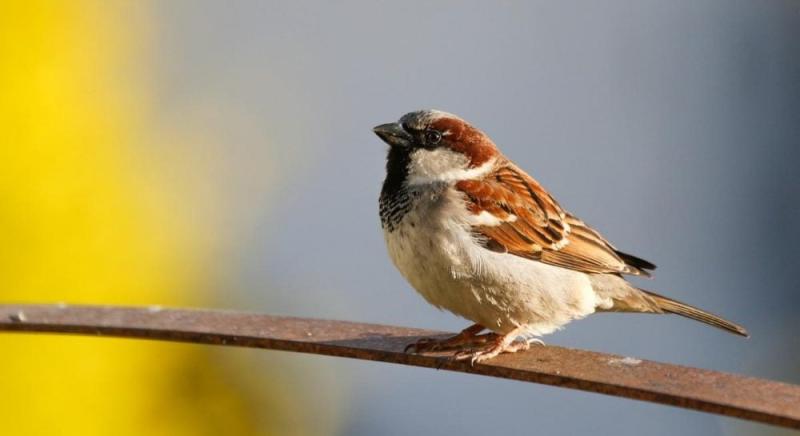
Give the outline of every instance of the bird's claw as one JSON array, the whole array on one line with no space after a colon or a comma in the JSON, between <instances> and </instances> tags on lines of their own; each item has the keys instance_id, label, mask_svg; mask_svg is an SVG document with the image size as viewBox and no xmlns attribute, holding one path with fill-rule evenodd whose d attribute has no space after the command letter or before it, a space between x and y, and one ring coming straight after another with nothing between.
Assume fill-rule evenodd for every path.
<instances>
[{"instance_id":1,"label":"bird's claw","mask_svg":"<svg viewBox=\"0 0 800 436\"><path fill-rule=\"evenodd\" d=\"M433 338L421 338L421 339L404 347L404 353L416 353L437 351L442 348L442 340L438 340Z\"/></svg>"},{"instance_id":2,"label":"bird's claw","mask_svg":"<svg viewBox=\"0 0 800 436\"><path fill-rule=\"evenodd\" d=\"M441 351L458 350L468 347L485 344L496 340L497 335L493 333L489 333L481 335L477 335L466 330L454 336L442 339L432 338L423 338L418 340L414 343L409 344L404 348L404 352L409 352L420 353Z\"/></svg>"},{"instance_id":3,"label":"bird's claw","mask_svg":"<svg viewBox=\"0 0 800 436\"><path fill-rule=\"evenodd\" d=\"M524 351L530 349L530 344L545 345L539 338L514 341L507 344L500 342L494 343L482 349L463 350L458 352L453 355L452 359L456 361L464 361L469 360L470 366L474 366L476 363L480 363L493 358L501 354L510 353L514 353L518 351Z\"/></svg>"}]
</instances>

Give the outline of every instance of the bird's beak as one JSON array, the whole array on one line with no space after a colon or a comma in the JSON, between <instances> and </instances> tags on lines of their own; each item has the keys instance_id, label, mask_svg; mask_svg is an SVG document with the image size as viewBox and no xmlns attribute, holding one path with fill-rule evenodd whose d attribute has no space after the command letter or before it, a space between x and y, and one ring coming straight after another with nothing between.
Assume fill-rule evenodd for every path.
<instances>
[{"instance_id":1,"label":"bird's beak","mask_svg":"<svg viewBox=\"0 0 800 436\"><path fill-rule=\"evenodd\" d=\"M407 147L411 145L413 138L399 123L387 123L374 127L373 132L381 138L386 143L393 147Z\"/></svg>"}]
</instances>

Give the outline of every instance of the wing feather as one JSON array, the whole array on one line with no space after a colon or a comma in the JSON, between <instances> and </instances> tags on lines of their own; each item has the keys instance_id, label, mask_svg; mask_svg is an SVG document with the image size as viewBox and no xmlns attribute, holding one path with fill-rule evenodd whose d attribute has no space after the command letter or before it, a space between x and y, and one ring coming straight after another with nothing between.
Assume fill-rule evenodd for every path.
<instances>
[{"instance_id":1,"label":"wing feather","mask_svg":"<svg viewBox=\"0 0 800 436\"><path fill-rule=\"evenodd\" d=\"M628 254L619 252L597 232L580 220L567 212L530 176L510 162L504 159L498 162L493 171L479 180L466 180L456 183L456 189L462 192L470 211L476 215L486 212L497 218L495 225L475 225L472 230L490 243L493 251L504 252L558 266L589 273L612 273L650 276L648 270L656 268L653 264Z\"/></svg>"}]
</instances>

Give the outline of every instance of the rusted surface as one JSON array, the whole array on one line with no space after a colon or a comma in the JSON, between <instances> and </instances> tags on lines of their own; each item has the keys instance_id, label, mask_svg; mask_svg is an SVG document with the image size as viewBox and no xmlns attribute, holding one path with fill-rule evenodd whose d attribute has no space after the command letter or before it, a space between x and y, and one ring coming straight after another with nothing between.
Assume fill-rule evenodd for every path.
<instances>
[{"instance_id":1,"label":"rusted surface","mask_svg":"<svg viewBox=\"0 0 800 436\"><path fill-rule=\"evenodd\" d=\"M442 356L404 354L403 347L423 337L439 336L442 332L340 321L280 317L225 311L106 307L99 306L33 305L0 305L0 331L66 333L151 339L272 349L363 359L442 369L552 385L665 404L800 429L800 386L718 372L554 346L535 346L527 352L501 356L486 363L473 366L466 362L454 362Z\"/></svg>"}]
</instances>

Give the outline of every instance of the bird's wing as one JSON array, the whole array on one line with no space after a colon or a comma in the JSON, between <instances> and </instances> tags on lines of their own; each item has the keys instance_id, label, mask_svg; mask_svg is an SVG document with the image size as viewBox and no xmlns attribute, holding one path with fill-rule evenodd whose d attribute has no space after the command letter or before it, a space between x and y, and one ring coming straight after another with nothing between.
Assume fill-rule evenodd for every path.
<instances>
[{"instance_id":1,"label":"bird's wing","mask_svg":"<svg viewBox=\"0 0 800 436\"><path fill-rule=\"evenodd\" d=\"M467 180L458 182L455 188L463 193L469 209L476 217L473 230L485 243L488 249L504 252L558 266L588 273L611 273L649 276L648 269L655 269L654 265L636 257L618 251L597 232L580 220L567 212L531 177L507 160L502 160L492 172L479 180Z\"/></svg>"}]
</instances>

